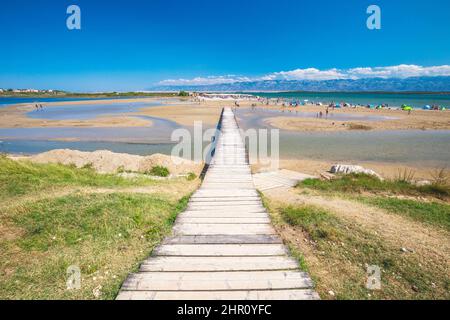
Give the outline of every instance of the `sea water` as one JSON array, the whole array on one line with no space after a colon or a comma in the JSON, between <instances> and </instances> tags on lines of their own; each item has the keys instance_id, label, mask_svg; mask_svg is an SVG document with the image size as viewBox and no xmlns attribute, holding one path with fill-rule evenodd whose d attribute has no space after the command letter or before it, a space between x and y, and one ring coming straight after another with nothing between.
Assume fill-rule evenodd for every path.
<instances>
[{"instance_id":1,"label":"sea water","mask_svg":"<svg viewBox=\"0 0 450 320\"><path fill-rule=\"evenodd\" d=\"M282 98L290 100L302 101L307 100L317 102L321 102L325 104L333 103L347 103L363 105L377 105L386 104L392 107L400 107L405 104L417 108L421 108L427 105L438 105L450 109L450 94L426 93L427 94L413 93L410 94L406 93L327 93L321 92L317 93L309 92L288 92L272 93L256 92L251 94L267 98Z\"/></svg>"}]
</instances>

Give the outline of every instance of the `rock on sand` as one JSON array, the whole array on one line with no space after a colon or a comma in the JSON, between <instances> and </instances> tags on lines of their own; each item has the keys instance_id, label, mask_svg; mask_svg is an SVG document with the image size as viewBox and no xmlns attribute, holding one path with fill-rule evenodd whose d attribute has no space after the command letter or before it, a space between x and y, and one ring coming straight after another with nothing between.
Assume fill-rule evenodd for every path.
<instances>
[{"instance_id":1,"label":"rock on sand","mask_svg":"<svg viewBox=\"0 0 450 320\"><path fill-rule=\"evenodd\" d=\"M330 172L334 174L351 174L356 173L356 174L360 173L374 176L382 180L382 177L374 171L369 169L366 169L360 166L354 165L337 164L337 165L332 166Z\"/></svg>"}]
</instances>

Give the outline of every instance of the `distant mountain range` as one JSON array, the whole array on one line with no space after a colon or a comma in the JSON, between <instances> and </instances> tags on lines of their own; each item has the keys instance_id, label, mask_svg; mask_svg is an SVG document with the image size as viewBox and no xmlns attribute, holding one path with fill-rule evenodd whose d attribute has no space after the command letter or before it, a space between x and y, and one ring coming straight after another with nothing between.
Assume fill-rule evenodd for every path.
<instances>
[{"instance_id":1,"label":"distant mountain range","mask_svg":"<svg viewBox=\"0 0 450 320\"><path fill-rule=\"evenodd\" d=\"M229 83L225 84L199 85L192 86L188 85L178 86L156 86L151 88L151 90L158 91L179 91L183 90L188 91L238 92L277 91L301 91L324 92L349 92L378 91L389 92L393 91L398 92L421 92L425 91L438 92L450 92L450 77L412 77L404 79L392 78L388 79L380 78L373 78L353 80L348 79L317 81L309 80L275 80Z\"/></svg>"}]
</instances>

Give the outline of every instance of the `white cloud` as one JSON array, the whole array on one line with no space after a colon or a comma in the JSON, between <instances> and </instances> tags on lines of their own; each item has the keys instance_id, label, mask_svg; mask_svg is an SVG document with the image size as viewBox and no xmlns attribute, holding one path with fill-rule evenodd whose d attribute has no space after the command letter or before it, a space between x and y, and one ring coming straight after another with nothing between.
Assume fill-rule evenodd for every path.
<instances>
[{"instance_id":1,"label":"white cloud","mask_svg":"<svg viewBox=\"0 0 450 320\"><path fill-rule=\"evenodd\" d=\"M170 79L161 81L159 84L172 86L179 85L202 85L225 84L250 81L273 80L309 80L316 81L325 80L348 79L379 78L404 78L424 76L450 76L450 65L425 67L416 65L408 65L402 64L402 65L382 67L361 67L349 69L336 69L320 70L315 68L299 69L271 73L260 77L250 77L230 75L220 76L198 77L191 79Z\"/></svg>"},{"instance_id":2,"label":"white cloud","mask_svg":"<svg viewBox=\"0 0 450 320\"><path fill-rule=\"evenodd\" d=\"M202 77L198 77L191 79L170 79L159 82L160 85L178 86L179 85L204 85L223 84L239 82L247 81L251 81L251 79L246 77L240 77L232 75L228 75L226 76L216 76Z\"/></svg>"},{"instance_id":3,"label":"white cloud","mask_svg":"<svg viewBox=\"0 0 450 320\"><path fill-rule=\"evenodd\" d=\"M278 72L271 74L272 79L296 80L325 80L342 79L346 76L337 69L321 70L314 68L309 68L305 69L298 69L290 71L286 71Z\"/></svg>"},{"instance_id":4,"label":"white cloud","mask_svg":"<svg viewBox=\"0 0 450 320\"><path fill-rule=\"evenodd\" d=\"M356 68L348 70L347 73L350 78L372 78L376 77L387 78L405 78L423 76L450 76L450 66L448 65L426 67L415 65L406 65L402 65L385 67L365 68Z\"/></svg>"}]
</instances>

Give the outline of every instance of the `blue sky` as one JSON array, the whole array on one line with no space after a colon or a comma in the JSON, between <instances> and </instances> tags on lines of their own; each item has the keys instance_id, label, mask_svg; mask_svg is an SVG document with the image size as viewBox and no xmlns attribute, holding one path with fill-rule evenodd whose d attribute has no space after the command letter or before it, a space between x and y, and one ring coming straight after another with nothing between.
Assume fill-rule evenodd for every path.
<instances>
[{"instance_id":1,"label":"blue sky","mask_svg":"<svg viewBox=\"0 0 450 320\"><path fill-rule=\"evenodd\" d=\"M78 91L125 90L144 90L157 83L170 84L169 78L175 83L194 81L235 81L245 79L317 77L323 79L352 75L382 74L387 76L425 74L448 74L450 62L450 0L347 0L343 1L321 0L310 1L223 0L114 0L15 0L2 2L0 8L0 87L49 88ZM373 3L379 5L382 11L382 29L373 31L366 28L366 8ZM72 4L79 5L82 15L82 30L69 31L66 27L66 8ZM383 69L383 67L409 65L399 69ZM362 67L382 67L379 69L354 69ZM410 65L421 66L411 71Z\"/></svg>"}]
</instances>

